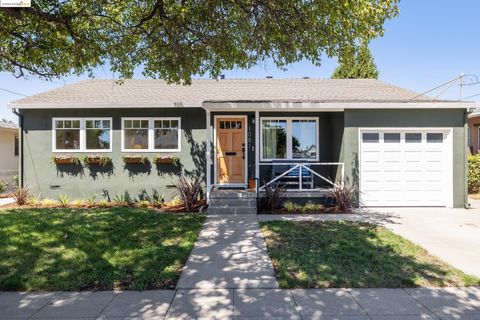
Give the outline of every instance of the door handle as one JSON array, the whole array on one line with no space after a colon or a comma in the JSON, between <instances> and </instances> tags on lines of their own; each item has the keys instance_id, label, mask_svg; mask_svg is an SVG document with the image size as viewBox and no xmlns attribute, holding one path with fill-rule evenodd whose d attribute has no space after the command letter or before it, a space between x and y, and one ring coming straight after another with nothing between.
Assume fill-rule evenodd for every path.
<instances>
[{"instance_id":1,"label":"door handle","mask_svg":"<svg viewBox=\"0 0 480 320\"><path fill-rule=\"evenodd\" d=\"M242 159L245 159L245 147L243 144L242 149Z\"/></svg>"}]
</instances>

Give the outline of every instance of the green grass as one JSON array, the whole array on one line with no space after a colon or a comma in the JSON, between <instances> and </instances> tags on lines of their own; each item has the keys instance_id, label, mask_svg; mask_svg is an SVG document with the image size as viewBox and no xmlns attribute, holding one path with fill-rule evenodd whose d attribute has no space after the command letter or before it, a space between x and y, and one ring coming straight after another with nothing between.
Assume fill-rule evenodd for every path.
<instances>
[{"instance_id":1,"label":"green grass","mask_svg":"<svg viewBox=\"0 0 480 320\"><path fill-rule=\"evenodd\" d=\"M79 290L96 289L100 290L123 289L148 289L173 288L179 278L182 267L186 261L203 224L205 216L196 214L167 214L145 209L117 208L99 209L24 209L0 210L0 290Z\"/></svg>"},{"instance_id":2,"label":"green grass","mask_svg":"<svg viewBox=\"0 0 480 320\"><path fill-rule=\"evenodd\" d=\"M394 287L461 286L480 285L480 279L466 274L452 267L435 257L429 254L422 248L382 227L364 223L342 222L297 222L275 221L262 223L262 231L266 238L268 250L277 274L280 286L284 288L366 287Z\"/></svg>"}]
</instances>

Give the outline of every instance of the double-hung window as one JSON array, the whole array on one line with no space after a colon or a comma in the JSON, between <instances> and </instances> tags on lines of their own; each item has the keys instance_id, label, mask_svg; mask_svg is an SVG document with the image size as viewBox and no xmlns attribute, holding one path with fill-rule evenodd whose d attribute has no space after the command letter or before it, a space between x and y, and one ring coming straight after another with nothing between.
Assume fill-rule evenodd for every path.
<instances>
[{"instance_id":1,"label":"double-hung window","mask_svg":"<svg viewBox=\"0 0 480 320\"><path fill-rule=\"evenodd\" d=\"M52 133L52 150L55 152L112 152L112 118L53 118L52 124L53 128Z\"/></svg>"},{"instance_id":2,"label":"double-hung window","mask_svg":"<svg viewBox=\"0 0 480 320\"><path fill-rule=\"evenodd\" d=\"M309 118L300 117L296 118L261 118L261 160L314 160L318 160L318 118Z\"/></svg>"},{"instance_id":3,"label":"double-hung window","mask_svg":"<svg viewBox=\"0 0 480 320\"><path fill-rule=\"evenodd\" d=\"M180 118L122 118L122 151L133 152L179 152L181 149L181 125Z\"/></svg>"}]
</instances>

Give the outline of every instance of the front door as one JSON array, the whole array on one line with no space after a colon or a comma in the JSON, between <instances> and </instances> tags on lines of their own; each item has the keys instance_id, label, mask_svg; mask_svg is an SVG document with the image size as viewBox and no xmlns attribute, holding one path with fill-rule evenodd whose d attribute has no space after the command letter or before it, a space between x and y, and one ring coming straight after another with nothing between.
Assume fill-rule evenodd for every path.
<instances>
[{"instance_id":1,"label":"front door","mask_svg":"<svg viewBox=\"0 0 480 320\"><path fill-rule=\"evenodd\" d=\"M216 128L217 135L216 139L217 183L222 184L241 184L245 183L245 119L237 117L224 117L216 119Z\"/></svg>"}]
</instances>

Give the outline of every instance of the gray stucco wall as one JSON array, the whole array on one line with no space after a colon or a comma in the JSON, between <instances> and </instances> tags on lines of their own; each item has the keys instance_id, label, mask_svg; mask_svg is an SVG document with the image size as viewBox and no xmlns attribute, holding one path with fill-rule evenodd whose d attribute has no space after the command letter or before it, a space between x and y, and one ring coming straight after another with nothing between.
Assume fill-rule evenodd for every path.
<instances>
[{"instance_id":1,"label":"gray stucco wall","mask_svg":"<svg viewBox=\"0 0 480 320\"><path fill-rule=\"evenodd\" d=\"M106 190L112 199L117 194L121 194L127 191L136 198L143 188L150 193L155 189L161 194L165 193L166 199L171 198L174 191L173 184L181 172L187 175L205 174L206 159L205 154L206 128L205 113L203 109L198 108L192 109L177 108L173 109L92 109L26 110L20 111L24 117L24 181L29 187L33 193L46 197L56 199L59 194L66 194L73 199L85 198L96 193L98 199L102 199L102 195ZM113 117L113 152L104 154L111 156L113 160L112 166L105 169L96 169L92 170L84 166L67 165L59 166L51 163L52 149L52 117ZM131 165L126 168L121 158L126 153L121 153L121 117L181 117L181 153L161 153L161 155L173 154L181 157L179 166ZM159 153L142 153L150 158ZM89 153L74 153L80 157Z\"/></svg>"},{"instance_id":2,"label":"gray stucco wall","mask_svg":"<svg viewBox=\"0 0 480 320\"><path fill-rule=\"evenodd\" d=\"M453 203L454 207L463 207L467 204L466 171L466 123L465 110L461 109L409 110L356 110L345 110L345 128L343 140L343 158L345 162L346 171L346 175L350 183L358 185L358 172L359 128L392 127L446 128L453 128Z\"/></svg>"}]
</instances>

